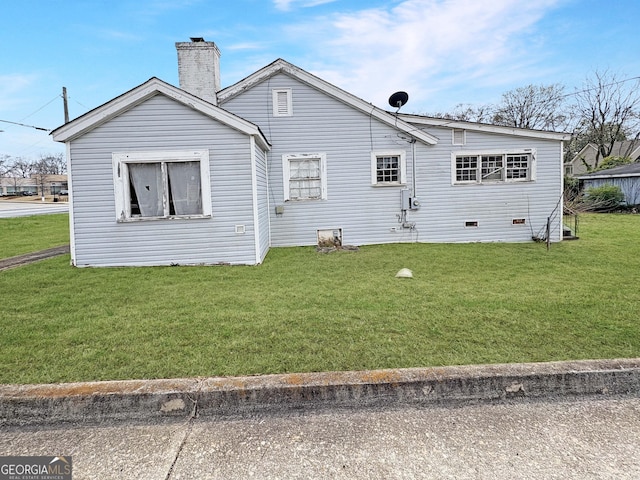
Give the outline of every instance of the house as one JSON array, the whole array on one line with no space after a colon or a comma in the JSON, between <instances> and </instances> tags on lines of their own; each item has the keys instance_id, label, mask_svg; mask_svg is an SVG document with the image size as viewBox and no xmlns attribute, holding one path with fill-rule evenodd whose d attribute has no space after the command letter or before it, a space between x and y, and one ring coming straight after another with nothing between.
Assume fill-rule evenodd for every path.
<instances>
[{"instance_id":1,"label":"house","mask_svg":"<svg viewBox=\"0 0 640 480\"><path fill-rule=\"evenodd\" d=\"M600 164L603 159L598 151L598 146L593 143L588 143L568 162L564 166L566 175L573 176L577 176L588 172L596 167L596 163ZM635 161L640 160L640 142L636 141L620 141L614 143L611 156L627 157Z\"/></svg>"},{"instance_id":2,"label":"house","mask_svg":"<svg viewBox=\"0 0 640 480\"><path fill-rule=\"evenodd\" d=\"M576 178L583 182L584 189L595 187L600 187L606 185L619 186L624 195L626 204L631 206L640 205L640 163L637 162L578 176Z\"/></svg>"},{"instance_id":3,"label":"house","mask_svg":"<svg viewBox=\"0 0 640 480\"><path fill-rule=\"evenodd\" d=\"M67 191L67 175L62 175L47 174L45 175L34 175L25 178L21 177L0 177L0 196L27 195L58 195L62 191Z\"/></svg>"},{"instance_id":4,"label":"house","mask_svg":"<svg viewBox=\"0 0 640 480\"><path fill-rule=\"evenodd\" d=\"M524 242L540 235L551 217L551 241L562 240L562 143L568 135L445 120L385 111L281 59L228 87L220 89L219 52L215 44L198 38L177 43L180 89L154 78L51 132L54 140L66 143L69 178L72 263L77 266L118 266L192 264L261 264L270 247L314 245L325 242L358 245L405 242Z\"/></svg>"}]
</instances>

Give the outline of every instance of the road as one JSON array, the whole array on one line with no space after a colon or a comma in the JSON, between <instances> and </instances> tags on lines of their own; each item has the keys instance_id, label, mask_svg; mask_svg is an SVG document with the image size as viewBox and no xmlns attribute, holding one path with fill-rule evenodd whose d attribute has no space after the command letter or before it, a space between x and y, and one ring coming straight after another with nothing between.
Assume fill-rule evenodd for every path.
<instances>
[{"instance_id":1,"label":"road","mask_svg":"<svg viewBox=\"0 0 640 480\"><path fill-rule=\"evenodd\" d=\"M457 407L407 408L296 413L220 420L201 418L179 423L124 425L111 424L94 426L5 429L0 434L0 455L72 455L74 480L89 479L400 479L640 479L640 398L583 397L577 400L489 404Z\"/></svg>"},{"instance_id":2,"label":"road","mask_svg":"<svg viewBox=\"0 0 640 480\"><path fill-rule=\"evenodd\" d=\"M57 213L65 213L69 211L68 207L68 203L64 202L52 203L45 203L34 201L27 201L23 202L0 200L0 218L7 218L46 214Z\"/></svg>"}]
</instances>

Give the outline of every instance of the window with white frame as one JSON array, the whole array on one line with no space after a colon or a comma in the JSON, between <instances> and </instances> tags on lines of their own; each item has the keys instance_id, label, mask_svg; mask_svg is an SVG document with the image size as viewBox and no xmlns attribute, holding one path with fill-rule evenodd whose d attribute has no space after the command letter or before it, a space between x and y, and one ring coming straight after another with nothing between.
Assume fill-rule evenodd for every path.
<instances>
[{"instance_id":1,"label":"window with white frame","mask_svg":"<svg viewBox=\"0 0 640 480\"><path fill-rule=\"evenodd\" d=\"M535 180L535 153L532 149L527 151L515 152L460 153L452 155L453 184L458 184L518 182Z\"/></svg>"},{"instance_id":2,"label":"window with white frame","mask_svg":"<svg viewBox=\"0 0 640 480\"><path fill-rule=\"evenodd\" d=\"M406 155L404 151L379 151L371 153L371 181L373 185L402 185L406 183Z\"/></svg>"},{"instance_id":3,"label":"window with white frame","mask_svg":"<svg viewBox=\"0 0 640 480\"><path fill-rule=\"evenodd\" d=\"M292 97L292 89L274 89L272 92L273 114L274 118L275 117L293 116Z\"/></svg>"},{"instance_id":4,"label":"window with white frame","mask_svg":"<svg viewBox=\"0 0 640 480\"><path fill-rule=\"evenodd\" d=\"M327 198L326 189L326 154L322 153L315 154L295 154L283 155L284 200L315 200Z\"/></svg>"},{"instance_id":5,"label":"window with white frame","mask_svg":"<svg viewBox=\"0 0 640 480\"><path fill-rule=\"evenodd\" d=\"M169 151L116 153L112 155L114 173L116 200L116 216L119 221L148 220L170 218L199 218L211 216L211 203L209 179L209 154L207 149L199 151Z\"/></svg>"}]
</instances>

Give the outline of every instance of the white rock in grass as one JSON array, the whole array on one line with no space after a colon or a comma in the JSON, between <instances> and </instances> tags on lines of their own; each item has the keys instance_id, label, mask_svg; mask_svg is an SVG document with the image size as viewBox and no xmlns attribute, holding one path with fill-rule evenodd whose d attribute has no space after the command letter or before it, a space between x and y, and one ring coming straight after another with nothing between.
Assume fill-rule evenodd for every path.
<instances>
[{"instance_id":1,"label":"white rock in grass","mask_svg":"<svg viewBox=\"0 0 640 480\"><path fill-rule=\"evenodd\" d=\"M411 270L406 268L402 268L404 269L399 270L395 276L397 278L413 278L413 275Z\"/></svg>"}]
</instances>

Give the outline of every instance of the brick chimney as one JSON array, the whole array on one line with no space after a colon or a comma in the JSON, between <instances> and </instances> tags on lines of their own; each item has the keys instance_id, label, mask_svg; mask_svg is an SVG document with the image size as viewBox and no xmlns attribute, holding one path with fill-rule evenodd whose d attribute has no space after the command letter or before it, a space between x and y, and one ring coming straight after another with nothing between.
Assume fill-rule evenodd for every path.
<instances>
[{"instance_id":1,"label":"brick chimney","mask_svg":"<svg viewBox=\"0 0 640 480\"><path fill-rule=\"evenodd\" d=\"M220 56L220 52L214 42L209 42L199 37L192 37L190 42L177 42L176 46L178 58L178 68L180 88L217 106L217 93L220 89L220 69L219 64Z\"/></svg>"}]
</instances>

